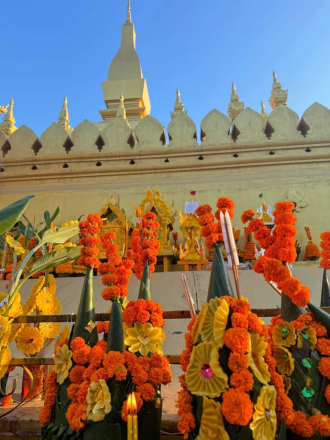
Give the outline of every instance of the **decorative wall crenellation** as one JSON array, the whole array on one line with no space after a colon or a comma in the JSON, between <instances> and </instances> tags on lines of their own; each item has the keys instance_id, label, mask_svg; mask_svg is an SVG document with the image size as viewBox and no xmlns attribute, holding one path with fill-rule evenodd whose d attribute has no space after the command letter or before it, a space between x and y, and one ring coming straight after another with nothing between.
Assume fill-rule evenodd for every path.
<instances>
[{"instance_id":1,"label":"decorative wall crenellation","mask_svg":"<svg viewBox=\"0 0 330 440\"><path fill-rule=\"evenodd\" d=\"M129 120L121 117L114 118L107 123L97 124L84 120L69 134L61 124L53 123L41 134L40 138L28 127L23 125L8 136L0 130L0 142L2 155L5 159L16 160L20 158L77 154L90 154L94 155L100 152L132 152L160 150L173 150L177 151L189 148L220 147L226 145L232 145L238 148L246 144L252 144L286 142L303 142L307 140L330 140L330 110L322 105L316 102L306 110L300 120L297 113L282 104L278 105L267 117L247 107L236 116L232 126L230 119L224 114L215 109L208 113L202 121L199 132L201 141L197 142L196 127L195 123L184 111L178 112L170 122L166 133L163 125L150 115L141 120L133 130L130 126Z\"/></svg>"}]
</instances>

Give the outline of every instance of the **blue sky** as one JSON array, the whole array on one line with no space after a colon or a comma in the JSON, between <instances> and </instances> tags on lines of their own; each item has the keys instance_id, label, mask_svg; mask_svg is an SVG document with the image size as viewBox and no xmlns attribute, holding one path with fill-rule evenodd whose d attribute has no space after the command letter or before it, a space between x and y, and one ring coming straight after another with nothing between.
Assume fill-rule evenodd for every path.
<instances>
[{"instance_id":1,"label":"blue sky","mask_svg":"<svg viewBox=\"0 0 330 440\"><path fill-rule=\"evenodd\" d=\"M274 1L262 0L132 0L132 16L137 35L137 50L148 86L152 107L151 114L167 127L175 99L176 88L180 89L184 106L198 127L204 116L214 108L226 113L233 80L244 104L260 112L260 100L265 101L267 110L271 111L268 101L272 83L272 71L274 68L284 88L289 90L288 105L301 116L306 108L316 101L330 108L330 63L329 59L330 37L329 30L330 0L280 0ZM1 40L0 105L6 105L12 96L16 102L14 112L18 126L25 124L39 135L53 122L57 120L64 96L68 97L70 123L74 127L86 118L96 122L101 120L98 110L104 108L101 82L106 80L110 63L120 44L121 27L126 17L127 0L32 0L12 0L1 5Z\"/></svg>"}]
</instances>

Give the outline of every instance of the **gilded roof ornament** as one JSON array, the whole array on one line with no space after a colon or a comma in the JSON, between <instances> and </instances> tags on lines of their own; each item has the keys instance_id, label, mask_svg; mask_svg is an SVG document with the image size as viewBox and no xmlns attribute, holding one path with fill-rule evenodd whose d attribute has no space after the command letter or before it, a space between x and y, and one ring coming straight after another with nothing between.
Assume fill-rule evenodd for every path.
<instances>
[{"instance_id":1,"label":"gilded roof ornament","mask_svg":"<svg viewBox=\"0 0 330 440\"><path fill-rule=\"evenodd\" d=\"M176 94L176 101L174 107L174 112L171 112L171 118L173 119L178 113L182 113L187 114L187 110L184 110L184 106L182 101L181 99L181 95L179 89L177 89Z\"/></svg>"},{"instance_id":2,"label":"gilded roof ornament","mask_svg":"<svg viewBox=\"0 0 330 440\"><path fill-rule=\"evenodd\" d=\"M126 23L127 24L132 24L131 15L131 5L130 0L128 0L127 14Z\"/></svg>"},{"instance_id":3,"label":"gilded roof ornament","mask_svg":"<svg viewBox=\"0 0 330 440\"><path fill-rule=\"evenodd\" d=\"M5 106L4 108L4 106L0 106L0 114L6 113L8 109L9 105Z\"/></svg>"},{"instance_id":4,"label":"gilded roof ornament","mask_svg":"<svg viewBox=\"0 0 330 440\"><path fill-rule=\"evenodd\" d=\"M13 107L14 103L13 99L11 99L10 104L6 107L2 107L6 113L3 118L3 122L0 125L0 130L1 130L8 136L9 136L17 130L17 126L16 128L15 123L16 122L13 113Z\"/></svg>"},{"instance_id":5,"label":"gilded roof ornament","mask_svg":"<svg viewBox=\"0 0 330 440\"><path fill-rule=\"evenodd\" d=\"M116 117L122 119L126 119L126 112L124 104L124 97L122 94L119 100L119 106L117 112Z\"/></svg>"},{"instance_id":6,"label":"gilded roof ornament","mask_svg":"<svg viewBox=\"0 0 330 440\"><path fill-rule=\"evenodd\" d=\"M227 111L233 125L236 118L244 109L244 102L240 102L240 99L238 94L236 90L236 87L234 83L232 83L232 91L230 101L228 108L228 111Z\"/></svg>"},{"instance_id":7,"label":"gilded roof ornament","mask_svg":"<svg viewBox=\"0 0 330 440\"><path fill-rule=\"evenodd\" d=\"M270 96L269 102L272 108L273 109L274 109L279 105L281 104L287 106L287 104L288 90L282 90L282 86L280 82L278 80L275 71L273 71L273 84L271 94L271 98Z\"/></svg>"},{"instance_id":8,"label":"gilded roof ornament","mask_svg":"<svg viewBox=\"0 0 330 440\"><path fill-rule=\"evenodd\" d=\"M67 97L64 98L64 99L62 108L59 114L58 123L60 125L62 125L66 132L67 132L70 136L73 130L71 126L69 124L69 116L67 104Z\"/></svg>"}]
</instances>

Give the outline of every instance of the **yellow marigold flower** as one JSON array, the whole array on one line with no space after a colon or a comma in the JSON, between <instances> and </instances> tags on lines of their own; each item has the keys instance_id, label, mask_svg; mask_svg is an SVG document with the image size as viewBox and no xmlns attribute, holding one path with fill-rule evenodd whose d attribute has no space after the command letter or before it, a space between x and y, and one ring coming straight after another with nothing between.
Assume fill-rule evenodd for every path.
<instances>
[{"instance_id":1,"label":"yellow marigold flower","mask_svg":"<svg viewBox=\"0 0 330 440\"><path fill-rule=\"evenodd\" d=\"M279 323L274 327L272 337L275 344L276 345L283 345L287 347L290 347L291 345L295 345L296 340L296 336L295 329L292 324L292 323L285 322L283 323Z\"/></svg>"},{"instance_id":2,"label":"yellow marigold flower","mask_svg":"<svg viewBox=\"0 0 330 440\"><path fill-rule=\"evenodd\" d=\"M43 314L48 315L49 315L53 314L56 309L57 305L54 299L56 297L50 293L48 288L44 288L38 295L36 301L37 307L41 310Z\"/></svg>"},{"instance_id":3,"label":"yellow marigold flower","mask_svg":"<svg viewBox=\"0 0 330 440\"><path fill-rule=\"evenodd\" d=\"M36 296L31 296L25 303L23 306L23 315L29 315L35 310L36 306Z\"/></svg>"},{"instance_id":4,"label":"yellow marigold flower","mask_svg":"<svg viewBox=\"0 0 330 440\"><path fill-rule=\"evenodd\" d=\"M51 274L49 274L48 279L48 288L51 294L55 295L56 291L56 282L54 276Z\"/></svg>"},{"instance_id":5,"label":"yellow marigold flower","mask_svg":"<svg viewBox=\"0 0 330 440\"><path fill-rule=\"evenodd\" d=\"M111 411L111 395L108 387L104 379L101 379L97 382L92 382L88 390L86 401L88 405L86 410L87 420L91 420L97 422L104 420L105 416Z\"/></svg>"},{"instance_id":6,"label":"yellow marigold flower","mask_svg":"<svg viewBox=\"0 0 330 440\"><path fill-rule=\"evenodd\" d=\"M1 315L5 312L7 303L9 298L9 297L6 293L2 292L0 292L0 315Z\"/></svg>"},{"instance_id":7,"label":"yellow marigold flower","mask_svg":"<svg viewBox=\"0 0 330 440\"><path fill-rule=\"evenodd\" d=\"M19 242L15 240L14 239L12 236L8 235L6 235L6 240L7 244L11 247L16 255L23 254L25 253L25 250Z\"/></svg>"},{"instance_id":8,"label":"yellow marigold flower","mask_svg":"<svg viewBox=\"0 0 330 440\"><path fill-rule=\"evenodd\" d=\"M8 316L11 318L15 318L19 316L23 313L23 310L21 304L21 297L19 293L17 293L14 300L12 305L8 313Z\"/></svg>"},{"instance_id":9,"label":"yellow marigold flower","mask_svg":"<svg viewBox=\"0 0 330 440\"><path fill-rule=\"evenodd\" d=\"M41 290L45 282L45 278L44 276L40 276L37 281L33 286L31 291L31 295L33 296L38 294Z\"/></svg>"},{"instance_id":10,"label":"yellow marigold flower","mask_svg":"<svg viewBox=\"0 0 330 440\"><path fill-rule=\"evenodd\" d=\"M71 369L72 365L72 352L66 344L62 346L64 347L57 347L56 349L56 353L54 356L54 365L55 371L57 374L57 380L59 384L62 384L69 374L69 370Z\"/></svg>"},{"instance_id":11,"label":"yellow marigold flower","mask_svg":"<svg viewBox=\"0 0 330 440\"><path fill-rule=\"evenodd\" d=\"M11 361L11 353L8 347L4 347L6 348L2 348L0 352L0 379L3 378L8 369L10 361Z\"/></svg>"},{"instance_id":12,"label":"yellow marigold flower","mask_svg":"<svg viewBox=\"0 0 330 440\"><path fill-rule=\"evenodd\" d=\"M201 423L198 436L196 440L208 440L212 439L231 440L227 432L226 432L221 411L221 404L204 396L203 397L203 410L201 419Z\"/></svg>"},{"instance_id":13,"label":"yellow marigold flower","mask_svg":"<svg viewBox=\"0 0 330 440\"><path fill-rule=\"evenodd\" d=\"M186 373L186 383L190 392L199 396L207 396L211 398L219 397L228 387L228 378L222 369L219 363L219 348L212 342L203 342L193 348L189 364Z\"/></svg>"},{"instance_id":14,"label":"yellow marigold flower","mask_svg":"<svg viewBox=\"0 0 330 440\"><path fill-rule=\"evenodd\" d=\"M133 353L140 352L143 356L147 356L149 352L156 353L162 353L161 346L162 346L161 329L159 328L155 328L149 323L142 324L138 322L136 322L133 327L126 330L127 337L126 337L124 342L126 346L129 346L129 351Z\"/></svg>"},{"instance_id":15,"label":"yellow marigold flower","mask_svg":"<svg viewBox=\"0 0 330 440\"><path fill-rule=\"evenodd\" d=\"M44 342L44 339L41 333L37 328L33 327L28 327L21 330L16 339L17 348L22 351L26 355L32 355L39 352L43 346Z\"/></svg>"},{"instance_id":16,"label":"yellow marigold flower","mask_svg":"<svg viewBox=\"0 0 330 440\"><path fill-rule=\"evenodd\" d=\"M61 325L60 323L55 323L50 322L46 323L41 323L39 327L39 329L44 338L55 338L60 333Z\"/></svg>"},{"instance_id":17,"label":"yellow marigold flower","mask_svg":"<svg viewBox=\"0 0 330 440\"><path fill-rule=\"evenodd\" d=\"M291 375L294 370L294 359L291 354L289 350L282 346L275 346L273 351L273 355L275 359L276 363L276 367L278 371L282 374L289 376Z\"/></svg>"},{"instance_id":18,"label":"yellow marigold flower","mask_svg":"<svg viewBox=\"0 0 330 440\"><path fill-rule=\"evenodd\" d=\"M267 385L270 380L270 374L268 369L268 365L266 363L264 359L265 351L266 353L267 344L264 339L260 335L256 333L252 333L250 336L250 345L248 353L248 357L249 367L252 369L253 373L261 383Z\"/></svg>"},{"instance_id":19,"label":"yellow marigold flower","mask_svg":"<svg viewBox=\"0 0 330 440\"><path fill-rule=\"evenodd\" d=\"M253 433L254 440L274 440L276 436L277 425L276 404L276 391L274 386L263 386L261 389L260 394L254 407L253 421L251 422L250 427Z\"/></svg>"}]
</instances>

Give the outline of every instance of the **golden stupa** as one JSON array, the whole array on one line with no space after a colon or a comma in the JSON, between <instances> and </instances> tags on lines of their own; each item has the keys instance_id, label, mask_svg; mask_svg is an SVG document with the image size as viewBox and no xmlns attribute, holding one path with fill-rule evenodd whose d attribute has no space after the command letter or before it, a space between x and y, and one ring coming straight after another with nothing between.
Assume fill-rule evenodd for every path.
<instances>
[{"instance_id":1,"label":"golden stupa","mask_svg":"<svg viewBox=\"0 0 330 440\"><path fill-rule=\"evenodd\" d=\"M179 253L180 260L189 261L196 261L205 260L205 251L204 247L202 243L201 230L202 229L198 222L197 217L195 213L187 213L183 216L181 209L180 212L180 230L182 231L184 239L184 245L182 248L182 242L180 245L180 255Z\"/></svg>"}]
</instances>

